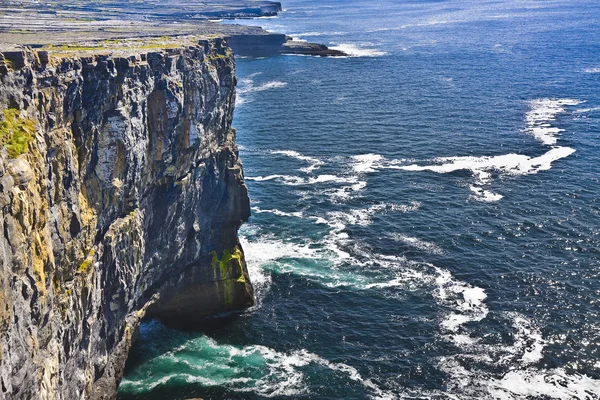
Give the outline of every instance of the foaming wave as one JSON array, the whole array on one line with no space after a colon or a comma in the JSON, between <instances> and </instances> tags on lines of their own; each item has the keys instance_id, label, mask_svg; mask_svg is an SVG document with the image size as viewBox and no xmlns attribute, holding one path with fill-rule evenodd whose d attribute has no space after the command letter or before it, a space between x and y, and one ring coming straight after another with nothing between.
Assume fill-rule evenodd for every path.
<instances>
[{"instance_id":1,"label":"foaming wave","mask_svg":"<svg viewBox=\"0 0 600 400\"><path fill-rule=\"evenodd\" d=\"M342 373L352 380L358 382L364 387L373 393L373 395L369 397L384 400L396 398L392 393L387 392L383 390L369 379L363 378L357 369L344 363L339 363L331 362L313 353L311 353L304 349L292 352L287 358L291 361L291 365L299 367L306 366L310 364L314 364L325 367L330 370ZM276 353L274 358L278 358L280 353Z\"/></svg>"},{"instance_id":2,"label":"foaming wave","mask_svg":"<svg viewBox=\"0 0 600 400\"><path fill-rule=\"evenodd\" d=\"M372 398L391 399L391 395L383 391L369 379L363 378L356 368L343 363L332 362L304 349L283 353L262 345L236 346L219 343L207 336L203 335L188 340L176 349L159 355L140 365L121 382L120 390L127 393L138 394L147 393L158 387L165 385L182 385L196 384L203 387L223 387L236 392L252 392L264 397L296 396L311 393L305 378L305 368L309 366L323 369L321 373L343 374L348 378L359 383L373 394Z\"/></svg>"},{"instance_id":3,"label":"foaming wave","mask_svg":"<svg viewBox=\"0 0 600 400\"><path fill-rule=\"evenodd\" d=\"M539 398L569 400L573 399L592 400L597 399L600 392L600 381L587 376L575 373L569 374L562 368L543 370L535 368L515 369L507 372L499 377L493 376L486 372L476 373L468 369L455 357L443 358L440 367L452 377L447 383L448 389L448 394L455 394L461 397L507 400L515 400Z\"/></svg>"},{"instance_id":4,"label":"foaming wave","mask_svg":"<svg viewBox=\"0 0 600 400\"><path fill-rule=\"evenodd\" d=\"M287 86L287 82L276 81L272 81L259 85L255 86L251 80L247 80L245 85L241 88L237 90L237 93L243 94L248 93L265 91L270 89L277 88L281 88Z\"/></svg>"},{"instance_id":5,"label":"foaming wave","mask_svg":"<svg viewBox=\"0 0 600 400\"><path fill-rule=\"evenodd\" d=\"M504 196L482 188L477 186L472 185L468 188L473 192L472 198L479 201L486 202L496 202L502 199Z\"/></svg>"},{"instance_id":6,"label":"foaming wave","mask_svg":"<svg viewBox=\"0 0 600 400\"><path fill-rule=\"evenodd\" d=\"M359 225L366 226L372 224L372 217L378 213L387 212L405 212L416 211L421 207L421 203L413 201L410 204L404 205L393 203L383 203L373 205L367 208L359 209L351 209L347 211L336 211L328 213L329 223L334 229L344 229L348 225Z\"/></svg>"},{"instance_id":7,"label":"foaming wave","mask_svg":"<svg viewBox=\"0 0 600 400\"><path fill-rule=\"evenodd\" d=\"M331 227L330 233L317 242L307 242L301 243L276 238L270 235L261 235L255 232L246 237L242 230L240 240L245 252L251 280L265 283L257 293L257 298L267 291L271 281L270 277L272 273L281 274L291 273L327 287L334 288L343 287L356 290L367 290L379 288L404 287L409 288L415 285L420 286L426 282L434 282L437 273L429 265L410 262L403 257L374 254L360 249L355 244L353 254L359 254L360 259L348 252L348 245L352 242L345 231L347 224L368 224L370 214L383 209L403 211L419 207L414 204L406 207L394 205L379 205L370 209L364 214L330 213L327 218L318 218L316 223L325 223Z\"/></svg>"},{"instance_id":8,"label":"foaming wave","mask_svg":"<svg viewBox=\"0 0 600 400\"><path fill-rule=\"evenodd\" d=\"M261 269L263 274L278 273L278 274L289 273L303 277L328 287L354 287L359 288L364 286L366 278L335 267L336 260L344 256L328 248L317 248L311 243L295 243L266 236L255 238L240 238L249 267ZM252 272L249 276L253 279Z\"/></svg>"},{"instance_id":9,"label":"foaming wave","mask_svg":"<svg viewBox=\"0 0 600 400\"><path fill-rule=\"evenodd\" d=\"M338 31L336 32L305 32L293 34L289 34L289 36L294 36L303 37L310 36L308 37L329 36L341 36L349 34L346 32Z\"/></svg>"},{"instance_id":10,"label":"foaming wave","mask_svg":"<svg viewBox=\"0 0 600 400\"><path fill-rule=\"evenodd\" d=\"M352 161L352 168L354 172L359 173L369 173L376 172L381 166L382 161L385 160L383 156L378 154L368 153L369 154L356 155L351 157Z\"/></svg>"},{"instance_id":11,"label":"foaming wave","mask_svg":"<svg viewBox=\"0 0 600 400\"><path fill-rule=\"evenodd\" d=\"M496 156L464 156L435 158L424 165L417 163L406 165L409 160L390 160L378 154L371 153L352 156L350 162L351 169L357 174L365 174L374 173L384 169L392 169L408 171L428 171L443 174L452 173L458 171L469 171L475 179L475 183L469 186L472 199L483 202L496 202L502 199L503 195L494 192L488 187L492 182L493 174L520 175L535 174L542 171L551 169L553 163L574 153L575 149L564 146L552 148L542 155L535 157L514 153ZM575 99L538 99L530 102L531 109L525 116L527 127L526 131L546 145L555 145L557 141L557 134L564 130L551 125L558 115L566 111L566 106L573 106L583 103ZM589 112L595 109L586 109L575 112Z\"/></svg>"},{"instance_id":12,"label":"foaming wave","mask_svg":"<svg viewBox=\"0 0 600 400\"><path fill-rule=\"evenodd\" d=\"M600 73L600 67L594 67L592 68L587 68L582 71L585 73L590 73L594 74L596 73Z\"/></svg>"},{"instance_id":13,"label":"foaming wave","mask_svg":"<svg viewBox=\"0 0 600 400\"><path fill-rule=\"evenodd\" d=\"M343 177L327 174L309 178L305 178L296 176L273 174L274 175L251 177L245 176L245 180L258 181L265 181L276 180L283 184L291 186L309 185L323 183L328 183L332 182L337 183L351 183L355 184L358 183L358 177Z\"/></svg>"},{"instance_id":14,"label":"foaming wave","mask_svg":"<svg viewBox=\"0 0 600 400\"><path fill-rule=\"evenodd\" d=\"M401 242L410 246L430 253L439 255L443 254L443 250L435 244L430 242L426 241L413 237L411 237L396 233L395 233L390 236L396 241Z\"/></svg>"},{"instance_id":15,"label":"foaming wave","mask_svg":"<svg viewBox=\"0 0 600 400\"><path fill-rule=\"evenodd\" d=\"M344 202L354 197L365 188L367 187L367 181L361 180L357 177L353 177L350 185L343 186L339 188L333 189L327 189L321 193L329 196L332 202L336 203L340 202Z\"/></svg>"},{"instance_id":16,"label":"foaming wave","mask_svg":"<svg viewBox=\"0 0 600 400\"><path fill-rule=\"evenodd\" d=\"M471 157L472 156L440 158L433 160L437 163L433 165L417 165L397 166L393 168L410 171L428 171L445 174L463 170L472 172L477 177L479 182L486 183L490 177L489 172L503 173L511 175L520 175L533 174L552 168L552 163L568 156L576 151L568 147L556 147L537 157L530 157L525 155L515 154L509 154L497 156L493 156Z\"/></svg>"},{"instance_id":17,"label":"foaming wave","mask_svg":"<svg viewBox=\"0 0 600 400\"><path fill-rule=\"evenodd\" d=\"M590 107L588 108L584 108L575 110L576 113L580 114L584 114L593 112L600 111L600 107Z\"/></svg>"},{"instance_id":18,"label":"foaming wave","mask_svg":"<svg viewBox=\"0 0 600 400\"><path fill-rule=\"evenodd\" d=\"M533 320L515 312L503 313L503 317L512 324L512 344L502 343L484 343L472 333L455 334L449 337L464 353L438 359L438 367L450 376L447 382L448 393L462 396L511 400L527 398L578 399L597 399L600 392L600 380L576 373L568 373L562 368L544 370L533 366L543 360L543 351L547 342L543 337L540 327ZM489 367L502 368L506 372L491 373ZM475 304L483 296L480 294L475 296ZM482 369L478 367L479 363L488 367Z\"/></svg>"},{"instance_id":19,"label":"foaming wave","mask_svg":"<svg viewBox=\"0 0 600 400\"><path fill-rule=\"evenodd\" d=\"M582 103L581 101L573 99L554 99L546 98L544 99L537 99L530 102L531 110L526 113L526 117L527 127L526 132L531 134L545 145L554 145L557 141L557 135L564 130L553 126L550 123L555 120L557 116L565 111L565 106L574 106Z\"/></svg>"},{"instance_id":20,"label":"foaming wave","mask_svg":"<svg viewBox=\"0 0 600 400\"><path fill-rule=\"evenodd\" d=\"M533 364L541 360L543 356L542 353L546 343L542 336L541 330L532 321L517 313L509 313L513 320L513 325L516 330L515 339L513 347L516 351L521 351L522 355L520 360L523 365Z\"/></svg>"},{"instance_id":21,"label":"foaming wave","mask_svg":"<svg viewBox=\"0 0 600 400\"><path fill-rule=\"evenodd\" d=\"M383 51L361 47L354 44L343 43L334 46L330 46L331 49L341 51L347 54L352 57L378 57L386 55L388 53Z\"/></svg>"},{"instance_id":22,"label":"foaming wave","mask_svg":"<svg viewBox=\"0 0 600 400\"><path fill-rule=\"evenodd\" d=\"M350 158L350 166L355 173L364 174L373 173L383 169L399 169L399 166L415 160L409 159L388 159L380 154L368 153L352 156Z\"/></svg>"},{"instance_id":23,"label":"foaming wave","mask_svg":"<svg viewBox=\"0 0 600 400\"><path fill-rule=\"evenodd\" d=\"M236 91L236 105L241 105L247 103L252 100L245 95L252 93L260 92L272 89L281 88L287 86L287 82L277 81L272 81L257 85L254 83L254 78L262 73L255 73L243 78L238 79L239 85Z\"/></svg>"},{"instance_id":24,"label":"foaming wave","mask_svg":"<svg viewBox=\"0 0 600 400\"><path fill-rule=\"evenodd\" d=\"M307 167L299 169L303 172L310 173L319 168L325 163L317 158L304 155L296 151L290 150L278 150L276 151L271 151L272 154L279 154L283 155L303 161L308 162L310 165Z\"/></svg>"},{"instance_id":25,"label":"foaming wave","mask_svg":"<svg viewBox=\"0 0 600 400\"><path fill-rule=\"evenodd\" d=\"M511 371L506 374L500 379L491 379L480 384L487 386L488 392L495 398L505 400L514 400L534 397L538 398L544 396L548 398L559 399L598 399L600 391L600 381L591 378L585 375L575 374L568 374L562 367L550 370L540 370L534 369Z\"/></svg>"},{"instance_id":26,"label":"foaming wave","mask_svg":"<svg viewBox=\"0 0 600 400\"><path fill-rule=\"evenodd\" d=\"M402 166L391 166L387 168L411 171L429 171L442 174L452 173L458 171L469 171L476 179L477 185L471 185L470 189L474 198L480 201L489 202L499 201L503 196L486 189L481 186L489 184L493 173L512 175L522 175L535 174L542 171L551 169L553 163L574 153L574 149L567 147L556 147L537 157L533 157L517 154L509 154L497 156L491 156L473 157L469 156L459 157L439 158L432 161L436 164L426 165L415 164Z\"/></svg>"},{"instance_id":27,"label":"foaming wave","mask_svg":"<svg viewBox=\"0 0 600 400\"><path fill-rule=\"evenodd\" d=\"M372 223L372 219L376 214L386 212L407 212L414 211L420 208L421 204L418 202L413 202L408 205L402 205L391 203L376 204L367 208L359 209L352 209L345 211L337 211L329 212L324 222L332 228L329 234L324 237L322 242L328 249L336 254L340 260L353 261L354 264L359 264L358 260L352 258L348 252L342 249L349 243L349 237L346 231L348 225L368 226Z\"/></svg>"},{"instance_id":28,"label":"foaming wave","mask_svg":"<svg viewBox=\"0 0 600 400\"><path fill-rule=\"evenodd\" d=\"M455 310L445 317L440 324L443 329L452 332L457 332L461 326L469 322L475 322L480 321L486 317L489 311L487 306L484 301L488 297L482 288L472 286L466 283L455 279L449 271L436 268L438 275L436 279L436 283L437 287L434 293L434 297L442 304Z\"/></svg>"},{"instance_id":29,"label":"foaming wave","mask_svg":"<svg viewBox=\"0 0 600 400\"><path fill-rule=\"evenodd\" d=\"M302 218L304 217L304 215L301 211L295 212L284 212L280 210L276 209L262 209L256 206L254 206L251 210L258 214L264 213L268 213L273 214L279 216L291 217Z\"/></svg>"},{"instance_id":30,"label":"foaming wave","mask_svg":"<svg viewBox=\"0 0 600 400\"><path fill-rule=\"evenodd\" d=\"M507 312L495 317L506 321L506 326L512 326L512 344L504 343L481 343L480 338L464 329L462 333L453 333L459 330L454 330L444 337L452 341L465 352L456 356L457 360L468 363L474 360L492 366L508 368L527 368L543 359L543 351L547 342L543 338L540 327L532 320L517 312ZM475 369L471 373L476 374Z\"/></svg>"}]
</instances>

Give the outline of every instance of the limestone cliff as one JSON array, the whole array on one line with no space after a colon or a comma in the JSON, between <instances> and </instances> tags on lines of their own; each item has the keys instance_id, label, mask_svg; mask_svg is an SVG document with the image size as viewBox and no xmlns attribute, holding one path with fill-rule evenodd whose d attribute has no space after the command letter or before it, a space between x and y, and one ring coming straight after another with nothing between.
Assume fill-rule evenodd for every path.
<instances>
[{"instance_id":1,"label":"limestone cliff","mask_svg":"<svg viewBox=\"0 0 600 400\"><path fill-rule=\"evenodd\" d=\"M55 399L114 398L134 332L145 315L157 316L168 322L194 322L205 315L245 308L253 303L253 294L236 230L249 215L249 201L231 125L235 93L234 59L222 39L198 40L179 45L135 44L118 51L72 48L37 51L16 48L0 55L0 399Z\"/></svg>"}]
</instances>

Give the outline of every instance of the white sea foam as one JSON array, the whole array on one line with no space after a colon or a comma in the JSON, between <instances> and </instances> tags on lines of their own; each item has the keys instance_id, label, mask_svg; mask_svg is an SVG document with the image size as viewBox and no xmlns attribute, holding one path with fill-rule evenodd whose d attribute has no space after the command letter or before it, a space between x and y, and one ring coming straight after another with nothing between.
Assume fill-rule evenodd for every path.
<instances>
[{"instance_id":1,"label":"white sea foam","mask_svg":"<svg viewBox=\"0 0 600 400\"><path fill-rule=\"evenodd\" d=\"M310 173L319 168L325 163L323 161L315 157L307 156L300 153L296 151L290 150L278 150L270 152L273 154L280 154L306 162L310 164L308 167L302 168L301 167L300 171Z\"/></svg>"},{"instance_id":2,"label":"white sea foam","mask_svg":"<svg viewBox=\"0 0 600 400\"><path fill-rule=\"evenodd\" d=\"M389 212L408 212L418 210L422 204L418 202L411 202L410 204L404 205L393 203L383 203L373 205L367 208L359 209L352 209L345 211L336 211L328 213L328 224L335 230L345 229L346 225L359 225L366 226L372 224L372 217L378 213Z\"/></svg>"},{"instance_id":3,"label":"white sea foam","mask_svg":"<svg viewBox=\"0 0 600 400\"><path fill-rule=\"evenodd\" d=\"M154 374L149 374L140 379L123 379L121 388L138 393L144 393L171 382L198 383L204 387L223 386L237 392L252 392L264 397L296 396L310 392L302 368L310 364L319 365L333 372L346 374L350 379L359 381L367 388L374 392L379 389L368 380L363 379L354 368L342 363L333 363L303 349L285 353L265 346L255 345L240 347L218 343L205 335L201 337L189 340L181 351L191 352L201 358L202 362L190 362L184 359L190 355L180 355L175 352L168 352L153 359L149 364L167 362L184 371L159 377ZM154 368L153 371L161 371L165 368Z\"/></svg>"},{"instance_id":4,"label":"white sea foam","mask_svg":"<svg viewBox=\"0 0 600 400\"><path fill-rule=\"evenodd\" d=\"M348 33L346 32L341 31L333 32L318 32L314 31L316 32L306 32L291 34L289 35L292 36L304 37L308 36L310 37L325 36L340 36L345 35Z\"/></svg>"},{"instance_id":5,"label":"white sea foam","mask_svg":"<svg viewBox=\"0 0 600 400\"><path fill-rule=\"evenodd\" d=\"M489 177L488 173L492 172L503 173L511 175L519 175L534 174L540 171L551 169L552 163L568 156L576 151L568 147L557 147L551 149L542 155L537 157L530 157L525 155L511 154L496 156L470 157L472 156L441 158L435 159L436 164L430 165L416 165L398 166L394 168L410 171L430 171L443 174L450 173L462 170L470 171L478 178L480 182L485 183L485 179L481 177Z\"/></svg>"},{"instance_id":6,"label":"white sea foam","mask_svg":"<svg viewBox=\"0 0 600 400\"><path fill-rule=\"evenodd\" d=\"M522 365L527 365L535 363L542 359L543 355L542 353L546 343L542 336L541 331L532 321L517 313L512 313L513 325L516 331L513 347L513 354L519 353L522 354L520 361Z\"/></svg>"},{"instance_id":7,"label":"white sea foam","mask_svg":"<svg viewBox=\"0 0 600 400\"><path fill-rule=\"evenodd\" d=\"M245 176L244 180L256 181L260 182L265 181L275 180L279 180L286 184L292 185L295 184L299 185L304 183L305 179L301 177L276 174L265 176L254 176L256 177L249 176Z\"/></svg>"},{"instance_id":8,"label":"white sea foam","mask_svg":"<svg viewBox=\"0 0 600 400\"><path fill-rule=\"evenodd\" d=\"M358 46L354 44L345 43L341 43L341 44L330 46L331 49L336 50L342 51L352 57L376 57L383 56L387 54L386 52L374 49L370 49Z\"/></svg>"},{"instance_id":9,"label":"white sea foam","mask_svg":"<svg viewBox=\"0 0 600 400\"><path fill-rule=\"evenodd\" d=\"M367 187L367 182L363 180L359 180L357 176L351 183L352 184L333 189L328 189L322 192L330 197L331 201L335 203L342 202L346 201L354 197L357 193L361 191Z\"/></svg>"},{"instance_id":10,"label":"white sea foam","mask_svg":"<svg viewBox=\"0 0 600 400\"><path fill-rule=\"evenodd\" d=\"M469 188L473 194L472 197L476 200L484 202L496 202L502 199L505 196L490 191L477 186L471 185Z\"/></svg>"},{"instance_id":11,"label":"white sea foam","mask_svg":"<svg viewBox=\"0 0 600 400\"><path fill-rule=\"evenodd\" d=\"M308 244L301 244L289 242L285 242L274 238L262 236L258 241L248 239L241 236L240 240L245 251L247 262L259 264L264 264L284 258L309 259L326 259L327 255L323 254L313 247Z\"/></svg>"},{"instance_id":12,"label":"white sea foam","mask_svg":"<svg viewBox=\"0 0 600 400\"><path fill-rule=\"evenodd\" d=\"M582 71L585 73L590 73L594 74L596 73L600 73L600 67L590 67L592 68L587 68Z\"/></svg>"},{"instance_id":13,"label":"white sea foam","mask_svg":"<svg viewBox=\"0 0 600 400\"><path fill-rule=\"evenodd\" d=\"M584 114L597 111L600 111L600 107L590 107L588 108L577 109L576 108L575 113L581 114Z\"/></svg>"},{"instance_id":14,"label":"white sea foam","mask_svg":"<svg viewBox=\"0 0 600 400\"><path fill-rule=\"evenodd\" d=\"M427 171L444 174L460 171L468 171L475 179L475 184L470 185L471 198L484 202L497 202L504 196L491 190L488 186L493 182L494 174L519 175L534 174L551 168L553 163L572 154L576 151L570 147L562 146L552 148L542 155L535 157L514 153L496 156L470 156L444 157L430 160L425 164L417 163L407 164L410 160L389 160L381 155L371 153L352 156L350 160L350 166L355 173L360 175L378 172L383 169L392 169L408 171ZM550 124L559 114L565 112L566 107L581 104L580 100L570 99L538 99L530 103L531 109L526 115L527 131L547 145L556 144L557 136L562 130ZM594 109L586 109L580 111L588 112Z\"/></svg>"},{"instance_id":15,"label":"white sea foam","mask_svg":"<svg viewBox=\"0 0 600 400\"><path fill-rule=\"evenodd\" d=\"M493 398L504 400L514 400L526 398L538 398L544 396L554 399L598 399L600 391L600 381L589 377L585 375L573 374L568 374L562 367L550 370L542 370L532 369L511 371L506 374L500 379L491 379L481 384L487 386L488 391Z\"/></svg>"},{"instance_id":16,"label":"white sea foam","mask_svg":"<svg viewBox=\"0 0 600 400\"><path fill-rule=\"evenodd\" d=\"M347 212L329 212L326 217L303 217L316 220L314 222L326 224L332 229L318 243L312 242L299 243L294 241L279 239L269 235L261 235L257 232L248 232L251 236L245 236L243 231L240 239L245 251L251 279L255 282L254 274L259 275L260 280L270 284L269 273L293 273L328 287L346 287L360 290L409 285L417 280L423 281L422 272L416 273L410 268L400 267L408 261L401 257L386 257L355 249L364 256L362 262L347 252L347 246L352 243L346 230L348 225L369 225L374 214L382 212L406 212L418 209L421 203L414 202L408 205L402 205L386 203L374 205L368 208L351 210ZM393 273L380 274L376 273L362 274L353 269L347 270L348 265L365 268L367 272L374 268L389 268ZM289 212L282 214L289 217ZM280 211L273 214L282 215ZM291 214L296 217L301 214Z\"/></svg>"},{"instance_id":17,"label":"white sea foam","mask_svg":"<svg viewBox=\"0 0 600 400\"><path fill-rule=\"evenodd\" d=\"M302 218L304 217L304 215L301 211L293 212L286 212L276 209L262 209L256 206L254 206L251 210L258 214L264 213L268 213L273 214L279 216L291 217Z\"/></svg>"},{"instance_id":18,"label":"white sea foam","mask_svg":"<svg viewBox=\"0 0 600 400\"><path fill-rule=\"evenodd\" d=\"M264 236L257 240L240 238L246 253L248 265L262 268L267 273L292 273L298 276L302 276L310 280L318 282L326 287L340 287L340 286L361 288L365 283L365 277L352 275L353 274L335 267L336 261L345 256L344 252L334 247L315 248L312 243L302 244Z\"/></svg>"},{"instance_id":19,"label":"white sea foam","mask_svg":"<svg viewBox=\"0 0 600 400\"><path fill-rule=\"evenodd\" d=\"M567 373L562 367L548 370L543 370L535 368L517 368L509 371L500 377L493 376L485 372L474 372L466 368L460 361L460 357L442 357L438 366L451 377L447 382L448 390L447 395L458 394L460 398L477 398L507 400L520 400L526 398L545 398L567 400L575 399L588 400L598 399L598 393L600 393L600 380L594 379L585 375ZM476 361L482 361L487 358L483 356Z\"/></svg>"},{"instance_id":20,"label":"white sea foam","mask_svg":"<svg viewBox=\"0 0 600 400\"><path fill-rule=\"evenodd\" d=\"M564 130L551 125L551 122L555 120L558 115L565 112L565 106L574 106L582 103L581 101L573 99L554 99L547 98L543 99L537 99L530 102L531 109L526 115L527 128L526 131L531 134L545 145L554 145L557 141L557 135Z\"/></svg>"},{"instance_id":21,"label":"white sea foam","mask_svg":"<svg viewBox=\"0 0 600 400\"><path fill-rule=\"evenodd\" d=\"M390 235L395 241L401 242L415 248L434 254L442 254L443 250L435 244L430 242L419 239L419 238L402 235L403 234L394 233Z\"/></svg>"},{"instance_id":22,"label":"white sea foam","mask_svg":"<svg viewBox=\"0 0 600 400\"><path fill-rule=\"evenodd\" d=\"M271 81L256 85L253 78L263 73L255 73L245 77L239 79L238 83L238 87L236 91L236 105L242 105L252 100L246 95L257 92L260 92L272 89L281 88L287 86L287 82L277 81Z\"/></svg>"},{"instance_id":23,"label":"white sea foam","mask_svg":"<svg viewBox=\"0 0 600 400\"><path fill-rule=\"evenodd\" d=\"M545 397L555 399L597 399L600 392L600 380L575 373L568 374L563 368L544 370L533 366L542 360L546 342L538 325L531 319L517 312L508 312L496 317L504 317L513 327L512 344L502 343L495 344L483 342L469 335L454 335L453 341L466 352L450 357L440 357L438 366L451 377L447 380L449 393L455 393L470 397L471 396L508 400ZM502 375L494 375L487 370L481 370L474 366L474 362L496 367L503 367L509 370ZM470 301L476 303L481 299L482 295L476 293Z\"/></svg>"},{"instance_id":24,"label":"white sea foam","mask_svg":"<svg viewBox=\"0 0 600 400\"><path fill-rule=\"evenodd\" d=\"M378 154L369 153L369 154L356 155L351 157L352 161L351 162L353 171L356 173L371 173L377 171L381 165L381 163L384 159L384 157Z\"/></svg>"},{"instance_id":25,"label":"white sea foam","mask_svg":"<svg viewBox=\"0 0 600 400\"><path fill-rule=\"evenodd\" d=\"M433 296L442 304L455 310L445 317L440 324L443 329L454 333L458 332L460 327L469 322L476 322L485 318L489 311L485 301L487 297L485 291L481 288L472 286L466 283L457 280L447 271L436 267L438 275L436 279L436 289ZM456 339L452 335L451 338Z\"/></svg>"},{"instance_id":26,"label":"white sea foam","mask_svg":"<svg viewBox=\"0 0 600 400\"><path fill-rule=\"evenodd\" d=\"M497 156L484 156L476 157L470 156L438 158L431 160L429 164L389 165L379 166L382 168L395 169L409 171L428 171L443 174L453 173L459 171L469 171L475 179L475 185L469 185L473 199L484 202L495 202L501 200L503 196L484 187L492 182L493 174L522 175L535 174L542 171L551 169L553 163L574 153L576 151L569 147L555 147L538 157L534 157L518 154L509 154Z\"/></svg>"},{"instance_id":27,"label":"white sea foam","mask_svg":"<svg viewBox=\"0 0 600 400\"><path fill-rule=\"evenodd\" d=\"M242 94L265 91L271 89L277 88L281 88L287 86L287 82L276 81L272 81L268 82L258 85L254 85L253 80L246 80L243 86L237 90L237 93Z\"/></svg>"},{"instance_id":28,"label":"white sea foam","mask_svg":"<svg viewBox=\"0 0 600 400\"><path fill-rule=\"evenodd\" d=\"M305 178L297 176L274 174L274 175L250 177L246 175L245 179L253 181L265 181L276 180L285 185L293 186L306 185L310 185L330 182L339 183L350 183L354 184L358 183L358 177L344 177L326 174L308 178Z\"/></svg>"}]
</instances>

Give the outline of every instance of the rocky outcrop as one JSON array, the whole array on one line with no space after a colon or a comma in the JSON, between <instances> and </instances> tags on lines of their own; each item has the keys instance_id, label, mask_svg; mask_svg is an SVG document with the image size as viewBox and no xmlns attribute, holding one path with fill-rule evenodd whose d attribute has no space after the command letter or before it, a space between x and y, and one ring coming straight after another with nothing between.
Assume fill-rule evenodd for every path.
<instances>
[{"instance_id":1,"label":"rocky outcrop","mask_svg":"<svg viewBox=\"0 0 600 400\"><path fill-rule=\"evenodd\" d=\"M229 42L234 52L239 55L246 56L251 56L255 57L268 56L280 53L283 45L286 41L286 35L283 34L271 33L262 30L255 33L250 33L234 34L229 37Z\"/></svg>"},{"instance_id":2,"label":"rocky outcrop","mask_svg":"<svg viewBox=\"0 0 600 400\"><path fill-rule=\"evenodd\" d=\"M165 49L132 49L120 52L57 54L20 48L1 53L0 62L0 399L114 399L134 333L144 316L156 316L170 323L194 323L209 314L241 309L253 304L253 292L237 236L238 227L249 217L249 202L231 124L235 97L234 59L221 38Z\"/></svg>"},{"instance_id":3,"label":"rocky outcrop","mask_svg":"<svg viewBox=\"0 0 600 400\"><path fill-rule=\"evenodd\" d=\"M293 40L292 38L288 37L286 42L282 46L280 53L285 54L308 55L326 57L346 57L349 55L341 50L331 49L326 46L322 44L313 43Z\"/></svg>"},{"instance_id":4,"label":"rocky outcrop","mask_svg":"<svg viewBox=\"0 0 600 400\"><path fill-rule=\"evenodd\" d=\"M261 57L283 54L308 55L326 57L344 57L349 55L339 50L331 49L324 45L296 40L283 34L271 33L260 28L257 32L247 33L247 32L232 34L229 37L229 42L235 53L242 56Z\"/></svg>"}]
</instances>

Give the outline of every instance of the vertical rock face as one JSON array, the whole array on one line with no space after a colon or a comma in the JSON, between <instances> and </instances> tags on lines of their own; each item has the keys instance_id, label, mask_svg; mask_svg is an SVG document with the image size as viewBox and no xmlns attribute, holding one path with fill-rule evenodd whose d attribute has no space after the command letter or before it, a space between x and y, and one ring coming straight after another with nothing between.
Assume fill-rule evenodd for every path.
<instances>
[{"instance_id":1,"label":"vertical rock face","mask_svg":"<svg viewBox=\"0 0 600 400\"><path fill-rule=\"evenodd\" d=\"M57 399L114 398L133 335L144 315L156 316L170 323L193 322L209 314L245 308L253 304L253 292L236 232L249 215L249 202L231 126L235 93L234 61L223 40L216 39L176 49L132 51L125 55L63 56L18 49L0 54L0 115L4 112L0 134L0 399Z\"/></svg>"}]
</instances>

